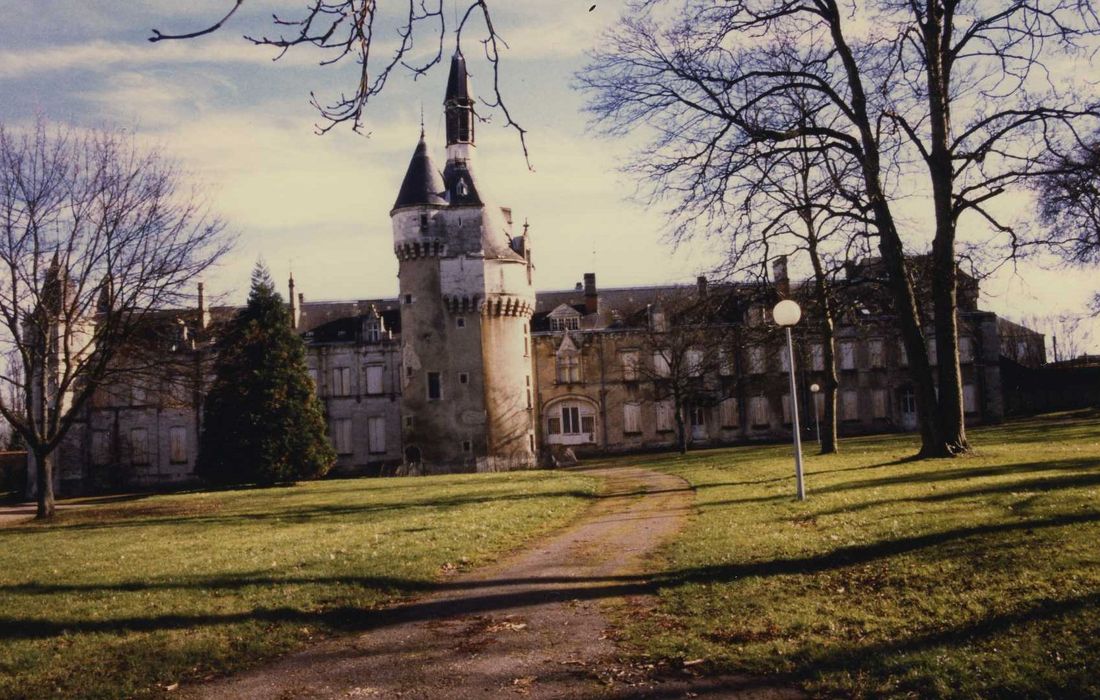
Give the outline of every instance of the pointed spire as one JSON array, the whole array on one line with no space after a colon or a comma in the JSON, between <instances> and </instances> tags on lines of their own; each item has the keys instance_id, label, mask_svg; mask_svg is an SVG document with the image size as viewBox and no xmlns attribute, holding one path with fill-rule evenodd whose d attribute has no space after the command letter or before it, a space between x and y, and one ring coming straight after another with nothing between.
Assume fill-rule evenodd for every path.
<instances>
[{"instance_id":1,"label":"pointed spire","mask_svg":"<svg viewBox=\"0 0 1100 700\"><path fill-rule=\"evenodd\" d=\"M431 205L446 206L447 202L442 195L445 189L443 181L429 154L423 130L409 165L393 208L397 209L410 206Z\"/></svg>"},{"instance_id":2,"label":"pointed spire","mask_svg":"<svg viewBox=\"0 0 1100 700\"><path fill-rule=\"evenodd\" d=\"M461 143L474 144L474 125L473 102L465 60L460 50L456 49L451 63L444 103L446 115L447 146Z\"/></svg>"}]
</instances>

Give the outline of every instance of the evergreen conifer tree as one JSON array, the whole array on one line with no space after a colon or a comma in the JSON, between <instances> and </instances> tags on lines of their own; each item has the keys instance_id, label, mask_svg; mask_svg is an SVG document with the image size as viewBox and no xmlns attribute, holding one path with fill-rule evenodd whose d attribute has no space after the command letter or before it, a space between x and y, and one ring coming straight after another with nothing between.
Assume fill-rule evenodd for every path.
<instances>
[{"instance_id":1,"label":"evergreen conifer tree","mask_svg":"<svg viewBox=\"0 0 1100 700\"><path fill-rule=\"evenodd\" d=\"M327 438L325 420L306 367L304 344L291 328L289 312L264 265L258 262L252 274L252 285L247 305L231 320L216 344L215 379L207 396L196 473L218 484L249 483L267 485L323 476L335 462L335 453Z\"/></svg>"}]
</instances>

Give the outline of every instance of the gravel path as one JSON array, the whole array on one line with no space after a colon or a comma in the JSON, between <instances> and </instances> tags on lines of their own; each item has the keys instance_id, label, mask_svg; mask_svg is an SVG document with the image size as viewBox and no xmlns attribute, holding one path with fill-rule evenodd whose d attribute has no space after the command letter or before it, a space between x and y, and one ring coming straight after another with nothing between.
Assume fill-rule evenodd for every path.
<instances>
[{"instance_id":1,"label":"gravel path","mask_svg":"<svg viewBox=\"0 0 1100 700\"><path fill-rule=\"evenodd\" d=\"M633 605L641 605L651 592L642 575L650 552L681 529L692 508L694 496L689 486L679 478L641 468L579 469L604 481L602 497L576 524L493 566L446 580L438 592L381 613L370 631L324 643L249 672L199 686L185 687L173 695L194 698L406 698L441 699L511 697L540 698L798 698L799 693L741 677L699 678L680 668L661 677L619 664L607 621L601 611L601 601L626 599Z\"/></svg>"}]
</instances>

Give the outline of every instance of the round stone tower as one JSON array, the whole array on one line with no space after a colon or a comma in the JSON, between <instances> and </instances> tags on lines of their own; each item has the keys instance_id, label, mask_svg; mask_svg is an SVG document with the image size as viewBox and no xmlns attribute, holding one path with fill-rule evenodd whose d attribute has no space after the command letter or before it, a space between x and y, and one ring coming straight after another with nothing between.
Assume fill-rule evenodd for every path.
<instances>
[{"instance_id":1,"label":"round stone tower","mask_svg":"<svg viewBox=\"0 0 1100 700\"><path fill-rule=\"evenodd\" d=\"M534 305L531 262L525 236L513 236L510 212L489 203L479 188L471 165L475 148L473 103L464 59L458 51L452 59L445 100L448 161L441 175L434 165L422 132L391 214L399 273L403 373L402 430L406 464L423 472L493 471L531 467L535 464L531 350L529 327Z\"/></svg>"}]
</instances>

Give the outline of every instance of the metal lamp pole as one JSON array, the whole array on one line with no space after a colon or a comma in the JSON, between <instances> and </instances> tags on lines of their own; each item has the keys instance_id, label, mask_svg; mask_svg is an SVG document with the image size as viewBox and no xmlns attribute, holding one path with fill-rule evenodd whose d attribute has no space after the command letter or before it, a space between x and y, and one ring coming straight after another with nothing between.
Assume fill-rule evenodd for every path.
<instances>
[{"instance_id":1,"label":"metal lamp pole","mask_svg":"<svg viewBox=\"0 0 1100 700\"><path fill-rule=\"evenodd\" d=\"M796 477L796 492L798 501L805 500L805 492L799 418L795 374L795 368L791 327L799 322L801 315L801 310L797 303L792 300L782 300L773 308L773 318L777 324L784 327L786 331L790 389L790 403L792 415Z\"/></svg>"}]
</instances>

